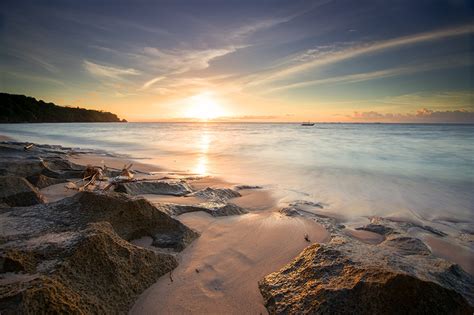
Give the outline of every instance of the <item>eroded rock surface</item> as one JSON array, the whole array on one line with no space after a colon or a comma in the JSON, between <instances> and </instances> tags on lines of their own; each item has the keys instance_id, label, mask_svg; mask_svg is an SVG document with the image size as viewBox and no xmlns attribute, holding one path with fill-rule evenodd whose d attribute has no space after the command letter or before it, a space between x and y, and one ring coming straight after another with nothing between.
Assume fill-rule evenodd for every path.
<instances>
[{"instance_id":1,"label":"eroded rock surface","mask_svg":"<svg viewBox=\"0 0 474 315\"><path fill-rule=\"evenodd\" d=\"M200 190L189 195L190 196L194 196L212 202L220 203L224 203L233 198L241 197L240 193L234 190L226 188L213 188L207 187L207 188Z\"/></svg>"},{"instance_id":2,"label":"eroded rock surface","mask_svg":"<svg viewBox=\"0 0 474 315\"><path fill-rule=\"evenodd\" d=\"M125 314L131 303L136 296L153 283L162 275L177 267L177 260L171 254L159 253L130 244L117 235L110 224L106 222L88 224L87 228L79 230L65 238L41 245L37 244L24 249L24 255L28 257L32 252L38 263L40 259L48 259L35 266L30 266L30 276L0 287L0 309L3 314L60 314L64 313L85 314Z\"/></svg>"},{"instance_id":3,"label":"eroded rock surface","mask_svg":"<svg viewBox=\"0 0 474 315\"><path fill-rule=\"evenodd\" d=\"M208 213L213 216L221 216L240 215L248 213L248 211L234 204L230 203L207 202L195 205L191 205L169 204L163 205L167 212L172 215L179 215L184 213L202 211Z\"/></svg>"},{"instance_id":4,"label":"eroded rock surface","mask_svg":"<svg viewBox=\"0 0 474 315\"><path fill-rule=\"evenodd\" d=\"M122 183L118 185L114 191L126 193L132 195L138 195L151 194L164 195L183 196L193 192L189 186L186 182L182 181L136 181L134 182Z\"/></svg>"},{"instance_id":5,"label":"eroded rock surface","mask_svg":"<svg viewBox=\"0 0 474 315\"><path fill-rule=\"evenodd\" d=\"M294 261L275 273L268 275L260 283L260 289L264 298L266 306L270 314L471 314L473 309L465 298L445 281L437 273L447 272L458 281L462 281L462 270L449 271L450 265L437 261L443 265L434 269L432 275L426 271L423 275L397 268L389 264L390 256L379 262L383 257L373 258L373 262L354 259L354 255L334 243L327 245L314 244L305 249Z\"/></svg>"},{"instance_id":6,"label":"eroded rock surface","mask_svg":"<svg viewBox=\"0 0 474 315\"><path fill-rule=\"evenodd\" d=\"M155 245L180 250L199 235L144 199L116 193L100 194L89 192L81 192L73 196L54 203L25 207L0 209L0 311L4 314L32 313L126 313L136 296L153 283L161 276L177 266L177 262L174 256L158 249L154 251L133 245L127 241L146 236L153 238ZM163 239L168 236L168 243L164 244Z\"/></svg>"},{"instance_id":7,"label":"eroded rock surface","mask_svg":"<svg viewBox=\"0 0 474 315\"><path fill-rule=\"evenodd\" d=\"M41 203L43 203L43 198L37 189L37 188L32 185L25 179L20 177L14 176L0 176L0 202L12 207L17 206L29 206Z\"/></svg>"},{"instance_id":8,"label":"eroded rock surface","mask_svg":"<svg viewBox=\"0 0 474 315\"><path fill-rule=\"evenodd\" d=\"M292 210L289 215L306 215L325 226L331 233L331 241L326 244L315 244L308 247L292 262L280 270L269 275L259 282L259 288L264 298L265 304L270 314L344 314L348 313L361 314L472 314L474 302L474 278L456 265L432 255L429 249L420 239L407 235L408 226L404 223L391 221L381 218L373 218L371 224L363 228L383 235L387 238L379 244L367 244L344 234L335 219L301 211L296 207L287 207Z\"/></svg>"}]
</instances>

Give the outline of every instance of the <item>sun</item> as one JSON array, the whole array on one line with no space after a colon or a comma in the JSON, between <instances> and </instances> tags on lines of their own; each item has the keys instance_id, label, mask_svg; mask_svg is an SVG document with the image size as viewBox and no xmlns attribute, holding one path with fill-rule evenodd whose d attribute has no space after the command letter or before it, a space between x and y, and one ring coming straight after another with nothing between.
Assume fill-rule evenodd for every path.
<instances>
[{"instance_id":1,"label":"sun","mask_svg":"<svg viewBox=\"0 0 474 315\"><path fill-rule=\"evenodd\" d=\"M193 96L189 100L189 107L185 114L187 118L197 119L202 120L211 120L223 116L224 112L222 108L216 101L211 93L207 92Z\"/></svg>"}]
</instances>

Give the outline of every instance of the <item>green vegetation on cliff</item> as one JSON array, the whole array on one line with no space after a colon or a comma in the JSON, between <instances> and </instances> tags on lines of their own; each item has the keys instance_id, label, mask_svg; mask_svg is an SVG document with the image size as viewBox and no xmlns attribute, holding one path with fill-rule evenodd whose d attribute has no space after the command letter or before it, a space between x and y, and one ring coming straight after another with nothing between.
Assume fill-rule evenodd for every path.
<instances>
[{"instance_id":1,"label":"green vegetation on cliff","mask_svg":"<svg viewBox=\"0 0 474 315\"><path fill-rule=\"evenodd\" d=\"M86 109L77 107L77 108L59 106L52 103L46 103L41 100L36 100L35 98L22 95L17 95L5 93L0 93L0 123L21 123L25 122L34 123L59 122L120 122L126 120L120 120L114 113Z\"/></svg>"}]
</instances>

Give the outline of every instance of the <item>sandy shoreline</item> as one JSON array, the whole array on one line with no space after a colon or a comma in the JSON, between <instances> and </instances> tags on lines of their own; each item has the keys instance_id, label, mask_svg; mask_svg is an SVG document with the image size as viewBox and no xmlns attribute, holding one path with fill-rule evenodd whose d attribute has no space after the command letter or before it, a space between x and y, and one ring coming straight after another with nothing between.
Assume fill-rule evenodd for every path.
<instances>
[{"instance_id":1,"label":"sandy shoreline","mask_svg":"<svg viewBox=\"0 0 474 315\"><path fill-rule=\"evenodd\" d=\"M233 203L251 211L249 214L216 218L202 212L189 213L178 216L179 220L202 235L177 256L180 264L172 273L173 282L170 277L164 276L140 296L130 312L132 314L174 314L178 313L239 314L261 314L266 312L262 297L258 289L258 280L289 262L309 244L303 237L307 234L312 242L323 242L329 240L329 233L320 224L305 218L291 218L278 213L277 201L271 195L270 191L262 189L240 190L242 197L231 199ZM80 155L71 159L74 163L85 165L103 165L118 168L133 161L135 167L141 171L166 173L162 168L129 160L91 155ZM236 185L212 176L191 181L191 185L197 190L208 188L231 188ZM190 197L178 197L159 195L143 195L153 203L194 204L200 200Z\"/></svg>"},{"instance_id":2,"label":"sandy shoreline","mask_svg":"<svg viewBox=\"0 0 474 315\"><path fill-rule=\"evenodd\" d=\"M176 218L190 228L200 233L200 236L181 252L175 255L180 265L169 274L163 276L139 296L131 309L129 314L184 314L195 313L218 314L260 314L267 313L258 283L262 278L289 263L304 249L310 244L329 242L331 233L324 226L313 219L312 215L318 215L318 207L304 204L301 210L309 215L289 216L280 212L281 206L268 189L240 189L240 196L229 200L249 213L231 216L215 217L201 211L177 215ZM95 154L74 154L69 157L70 161L79 165L106 166L119 169L125 164L133 163L136 178L153 180L163 178L185 179L195 192L208 188L219 189L233 189L238 184L253 184L251 183L229 183L222 179L213 177L197 177L192 174L176 174L158 166L145 164L135 160ZM449 241L436 236L418 232L412 229L410 233L422 238L431 249L434 255L459 264L469 273L473 274L473 250L467 247L453 246ZM178 196L143 194L145 198L155 205L177 204L182 205L195 205L205 201L201 196ZM364 243L376 246L386 239L383 235L366 230L357 230L346 226L343 231L348 237ZM69 189L62 183L40 189L47 202L54 202L77 193L77 191ZM145 237L131 242L137 246L149 248L152 240ZM0 141L9 141L12 139L0 137Z\"/></svg>"}]
</instances>

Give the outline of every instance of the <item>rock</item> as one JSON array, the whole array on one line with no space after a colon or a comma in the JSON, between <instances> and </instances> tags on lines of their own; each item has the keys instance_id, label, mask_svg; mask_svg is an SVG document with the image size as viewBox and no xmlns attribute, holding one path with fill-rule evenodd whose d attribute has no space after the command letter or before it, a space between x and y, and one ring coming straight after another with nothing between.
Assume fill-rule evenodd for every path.
<instances>
[{"instance_id":1,"label":"rock","mask_svg":"<svg viewBox=\"0 0 474 315\"><path fill-rule=\"evenodd\" d=\"M129 240L147 236L153 238L155 245L176 250L181 250L199 235L170 216L163 209L154 206L146 200L116 193L102 194L87 192L81 192L72 197L66 198L54 203L25 207L0 209L0 313L5 314L30 313L45 313L125 314L137 296L160 277L177 266L175 256L158 250L152 250L132 245Z\"/></svg>"},{"instance_id":2,"label":"rock","mask_svg":"<svg viewBox=\"0 0 474 315\"><path fill-rule=\"evenodd\" d=\"M195 205L188 205L170 204L162 205L167 211L170 215L179 215L184 213L202 211L216 217L221 216L239 215L248 213L248 211L234 204L230 203L224 203L208 202Z\"/></svg>"},{"instance_id":3,"label":"rock","mask_svg":"<svg viewBox=\"0 0 474 315\"><path fill-rule=\"evenodd\" d=\"M314 244L308 247L291 263L280 270L265 277L259 284L269 314L471 314L473 309L465 298L453 289L440 285L433 277L426 279L418 278L412 274L391 268L383 264L378 265L377 261L371 264L367 263L361 264L359 260L354 261L352 256L347 252L332 246Z\"/></svg>"},{"instance_id":4,"label":"rock","mask_svg":"<svg viewBox=\"0 0 474 315\"><path fill-rule=\"evenodd\" d=\"M177 264L176 259L171 255L163 253L157 253L147 249L135 246L125 241L114 232L112 226L106 222L89 224L85 229L80 231L76 240L72 243L57 243L50 246L49 252L56 252L62 263L47 273L43 273L28 281L14 282L2 287L0 291L0 308L3 314L25 314L29 313L44 314L72 313L79 314L126 314L137 295L153 283L161 276L175 268Z\"/></svg>"},{"instance_id":5,"label":"rock","mask_svg":"<svg viewBox=\"0 0 474 315\"><path fill-rule=\"evenodd\" d=\"M232 198L241 197L240 193L234 190L230 189L226 189L212 188L208 187L206 188L190 194L190 196L193 196L213 202L224 203Z\"/></svg>"},{"instance_id":6,"label":"rock","mask_svg":"<svg viewBox=\"0 0 474 315\"><path fill-rule=\"evenodd\" d=\"M68 182L64 179L57 178L53 178L40 174L28 177L27 180L32 184L38 188L41 189L45 188L52 185Z\"/></svg>"},{"instance_id":7,"label":"rock","mask_svg":"<svg viewBox=\"0 0 474 315\"><path fill-rule=\"evenodd\" d=\"M395 237L397 238L392 238L385 241L385 245L395 248L397 252L403 255L429 255L432 253L429 249L420 239L409 237Z\"/></svg>"},{"instance_id":8,"label":"rock","mask_svg":"<svg viewBox=\"0 0 474 315\"><path fill-rule=\"evenodd\" d=\"M183 196L193 192L186 182L177 181L179 182L157 181L136 181L119 184L114 191L126 193L132 195L138 195L151 194L164 195Z\"/></svg>"},{"instance_id":9,"label":"rock","mask_svg":"<svg viewBox=\"0 0 474 315\"><path fill-rule=\"evenodd\" d=\"M287 216L292 216L290 217L297 216L301 215L299 211L294 207L287 206L289 207L285 207L279 210L279 212Z\"/></svg>"},{"instance_id":10,"label":"rock","mask_svg":"<svg viewBox=\"0 0 474 315\"><path fill-rule=\"evenodd\" d=\"M371 223L362 227L358 227L354 229L359 230L363 230L368 231L382 235L387 235L393 233L393 229L387 226L386 226L379 224L375 224Z\"/></svg>"},{"instance_id":11,"label":"rock","mask_svg":"<svg viewBox=\"0 0 474 315\"><path fill-rule=\"evenodd\" d=\"M376 245L364 243L343 233L335 219L312 214L311 218L324 226L331 234L331 241L326 244L317 244L309 246L292 262L280 270L269 275L259 282L259 287L269 314L343 314L347 313L366 314L432 313L437 314L472 314L474 302L474 277L463 270L457 265L435 257L421 240L408 236L405 224L378 218L372 221L378 231L390 231L386 236L386 240Z\"/></svg>"},{"instance_id":12,"label":"rock","mask_svg":"<svg viewBox=\"0 0 474 315\"><path fill-rule=\"evenodd\" d=\"M70 149L57 146L35 145L29 150L23 150L26 143L12 142L0 144L0 175L12 175L22 177L32 177L42 175L52 178L59 178L63 179L74 178L81 178L85 167L72 163L67 159Z\"/></svg>"},{"instance_id":13,"label":"rock","mask_svg":"<svg viewBox=\"0 0 474 315\"><path fill-rule=\"evenodd\" d=\"M248 190L263 189L263 187L262 186L254 185L237 185L233 187L235 188L233 189L240 190Z\"/></svg>"},{"instance_id":14,"label":"rock","mask_svg":"<svg viewBox=\"0 0 474 315\"><path fill-rule=\"evenodd\" d=\"M285 215L290 216L296 216L304 214L307 214L314 215L314 213L310 211L315 208L323 209L324 207L322 203L302 200L298 200L291 203L289 203L287 207L282 208L279 212Z\"/></svg>"},{"instance_id":15,"label":"rock","mask_svg":"<svg viewBox=\"0 0 474 315\"><path fill-rule=\"evenodd\" d=\"M43 198L37 189L33 186L25 179L20 177L12 176L0 176L0 202L8 205L13 207L18 206L29 206L34 205L39 203L43 203Z\"/></svg>"},{"instance_id":16,"label":"rock","mask_svg":"<svg viewBox=\"0 0 474 315\"><path fill-rule=\"evenodd\" d=\"M83 228L93 222L107 221L112 225L116 233L127 241L145 236L154 237L155 234L162 233L177 232L181 233L183 242L175 249L180 250L184 248L190 240L194 239L198 234L170 216L163 209L159 209L143 198L135 198L116 193L103 194L90 192L81 192L73 196L53 203L24 208L13 208L0 214L0 230L5 238L17 239L26 237L31 238L46 233L58 233Z\"/></svg>"}]
</instances>

